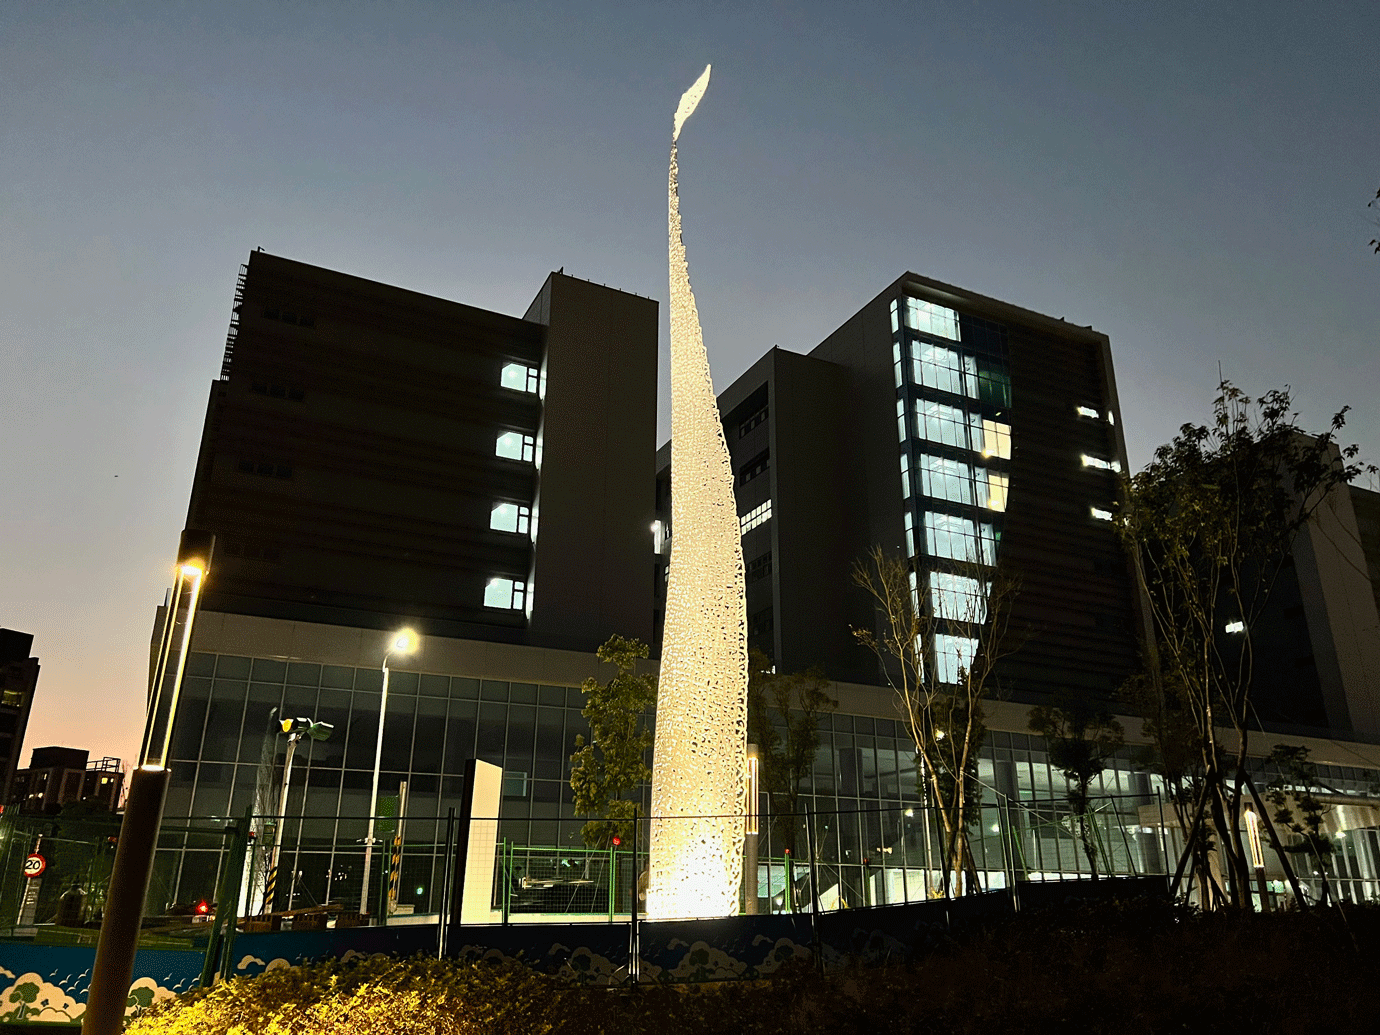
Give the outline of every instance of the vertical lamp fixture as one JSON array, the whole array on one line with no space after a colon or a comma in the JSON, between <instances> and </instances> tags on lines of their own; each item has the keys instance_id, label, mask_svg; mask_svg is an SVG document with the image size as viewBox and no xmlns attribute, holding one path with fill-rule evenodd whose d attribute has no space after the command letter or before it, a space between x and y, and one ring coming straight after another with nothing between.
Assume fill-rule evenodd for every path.
<instances>
[{"instance_id":1,"label":"vertical lamp fixture","mask_svg":"<svg viewBox=\"0 0 1380 1035\"><path fill-rule=\"evenodd\" d=\"M390 671L388 665L389 659L393 654L407 655L416 652L420 640L412 629L403 629L393 635L382 662L382 686L375 757L372 780L361 891L361 913L365 912L369 899L369 885L377 808L377 802Z\"/></svg>"},{"instance_id":2,"label":"vertical lamp fixture","mask_svg":"<svg viewBox=\"0 0 1380 1035\"><path fill-rule=\"evenodd\" d=\"M176 569L176 586L169 598L147 707L146 724L137 767L132 774L107 894L82 1029L84 1035L117 1035L122 1031L139 936L169 778L167 766L180 689L203 582L210 570L215 538L211 533L187 530L182 533Z\"/></svg>"},{"instance_id":3,"label":"vertical lamp fixture","mask_svg":"<svg viewBox=\"0 0 1380 1035\"><path fill-rule=\"evenodd\" d=\"M1260 819L1253 809L1247 809L1244 814L1247 821L1248 839L1262 912L1267 911L1268 907L1267 887L1264 875L1264 860L1259 828Z\"/></svg>"}]
</instances>

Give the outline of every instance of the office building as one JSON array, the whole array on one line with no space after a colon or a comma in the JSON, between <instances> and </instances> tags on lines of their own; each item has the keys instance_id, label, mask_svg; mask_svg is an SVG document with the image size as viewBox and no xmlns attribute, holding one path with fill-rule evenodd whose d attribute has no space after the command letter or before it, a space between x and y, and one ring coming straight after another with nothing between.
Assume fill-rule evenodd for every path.
<instances>
[{"instance_id":1,"label":"office building","mask_svg":"<svg viewBox=\"0 0 1380 1035\"><path fill-rule=\"evenodd\" d=\"M572 688L599 669L592 652L612 634L651 639L657 308L655 301L552 272L520 318L395 288L256 251L240 273L221 375L212 385L186 525L218 537L175 725L168 816L274 813L284 748L270 716L309 716L336 726L329 741L308 744L294 763L305 797L291 796L288 811L331 817L326 842L336 839L335 815L366 815L378 722L381 669L391 632L406 625L421 635L419 653L393 658L380 793L392 795L407 780L410 816L437 816L458 802L462 761L476 755L506 764L515 817L558 812L570 740L564 727ZM177 852L162 857L153 899L204 895L214 853ZM310 895L336 894L327 860L310 868Z\"/></svg>"},{"instance_id":2,"label":"office building","mask_svg":"<svg viewBox=\"0 0 1380 1035\"><path fill-rule=\"evenodd\" d=\"M34 635L0 628L0 796L0 801L9 801L15 774L17 770L40 668L39 660L31 655Z\"/></svg>"},{"instance_id":3,"label":"office building","mask_svg":"<svg viewBox=\"0 0 1380 1035\"><path fill-rule=\"evenodd\" d=\"M909 273L889 286L806 356L773 348L720 395L720 404L736 478L747 580L750 639L787 672L819 665L834 678L865 684L880 682L877 660L858 645L850 629L873 627L873 600L852 583L852 570L874 546L911 560L934 600L960 611L979 572L1000 571L1019 582L1009 617L1016 649L997 670L1004 697L1031 704L1064 686L1106 697L1135 669L1138 614L1130 569L1110 521L1125 455L1108 337L1097 332ZM951 674L970 657L974 642L956 631L936 636L929 661ZM669 452L663 448L658 497L661 519L669 512Z\"/></svg>"},{"instance_id":4,"label":"office building","mask_svg":"<svg viewBox=\"0 0 1380 1035\"><path fill-rule=\"evenodd\" d=\"M647 554L655 434L656 302L553 272L522 319L367 281L256 251L240 275L221 377L212 385L186 526L217 534L216 575L207 585L204 610L388 630L405 621L422 633L591 651L614 630L646 638L650 635L651 568Z\"/></svg>"}]
</instances>

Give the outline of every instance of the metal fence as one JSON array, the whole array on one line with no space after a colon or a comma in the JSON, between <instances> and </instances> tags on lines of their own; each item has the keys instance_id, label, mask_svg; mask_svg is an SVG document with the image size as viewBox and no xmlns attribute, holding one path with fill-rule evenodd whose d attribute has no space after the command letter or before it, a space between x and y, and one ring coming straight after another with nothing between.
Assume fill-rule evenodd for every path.
<instances>
[{"instance_id":1,"label":"metal fence","mask_svg":"<svg viewBox=\"0 0 1380 1035\"><path fill-rule=\"evenodd\" d=\"M1085 815L1074 814L1065 798L1017 799L989 794L966 830L971 863L946 879L943 863L946 834L940 814L921 805L832 809L827 799L807 799L798 813L763 813L746 846L741 911L759 913L846 909L903 903L1040 882L1103 876L1149 876L1170 873L1178 856L1180 835L1157 795L1107 795L1093 798ZM201 925L225 905L250 931L432 922L451 909L460 830L456 817L375 816L373 846L365 845L370 818L361 816L205 817L164 824L146 906L144 946L196 944ZM475 818L469 830L471 869L465 890L468 922L522 924L572 920L611 921L644 911L650 820L642 819L617 842L585 843L585 820ZM117 817L51 818L0 817L0 935L79 943L94 940L119 831ZM1355 902L1380 896L1379 849L1375 831L1352 831L1352 843L1334 858L1325 893ZM1299 867L1306 895L1324 898L1323 876ZM26 877L24 861L41 855L43 873ZM1269 872L1269 888L1284 891L1277 874Z\"/></svg>"}]
</instances>

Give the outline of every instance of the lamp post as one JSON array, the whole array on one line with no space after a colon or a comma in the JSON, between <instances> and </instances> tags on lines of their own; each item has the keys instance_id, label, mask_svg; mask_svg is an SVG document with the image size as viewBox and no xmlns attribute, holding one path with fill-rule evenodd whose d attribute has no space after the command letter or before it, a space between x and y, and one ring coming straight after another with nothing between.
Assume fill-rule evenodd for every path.
<instances>
[{"instance_id":1,"label":"lamp post","mask_svg":"<svg viewBox=\"0 0 1380 1035\"><path fill-rule=\"evenodd\" d=\"M388 665L389 658L394 654L410 654L416 651L418 644L417 634L410 629L403 629L394 635L384 656L382 664L382 686L375 759L374 763L367 830L365 841L365 851L361 892L361 914L369 903L369 885L374 837L383 740L390 671Z\"/></svg>"},{"instance_id":2,"label":"lamp post","mask_svg":"<svg viewBox=\"0 0 1380 1035\"><path fill-rule=\"evenodd\" d=\"M332 724L300 717L295 719L283 719L280 724L280 731L287 735L288 742L278 816L269 859L268 877L260 914L271 913L276 886L277 871L285 823L293 760L297 744L304 736L319 741L327 739L334 728Z\"/></svg>"},{"instance_id":3,"label":"lamp post","mask_svg":"<svg viewBox=\"0 0 1380 1035\"><path fill-rule=\"evenodd\" d=\"M182 533L176 570L177 582L168 602L149 698L145 729L137 767L132 774L107 894L82 1029L84 1035L116 1035L123 1029L126 1007L169 778L167 764L181 684L203 581L210 569L215 537L210 533L187 530Z\"/></svg>"},{"instance_id":4,"label":"lamp post","mask_svg":"<svg viewBox=\"0 0 1380 1035\"><path fill-rule=\"evenodd\" d=\"M1253 809L1247 809L1245 813L1248 831L1248 838L1258 892L1260 899L1262 912L1268 911L1269 906L1267 894L1267 887L1264 875L1264 859L1259 830L1259 818Z\"/></svg>"},{"instance_id":5,"label":"lamp post","mask_svg":"<svg viewBox=\"0 0 1380 1035\"><path fill-rule=\"evenodd\" d=\"M743 880L744 892L744 913L755 916L759 911L758 886L758 865L760 820L759 815L759 778L760 756L757 744L748 743L746 756L744 866Z\"/></svg>"}]
</instances>

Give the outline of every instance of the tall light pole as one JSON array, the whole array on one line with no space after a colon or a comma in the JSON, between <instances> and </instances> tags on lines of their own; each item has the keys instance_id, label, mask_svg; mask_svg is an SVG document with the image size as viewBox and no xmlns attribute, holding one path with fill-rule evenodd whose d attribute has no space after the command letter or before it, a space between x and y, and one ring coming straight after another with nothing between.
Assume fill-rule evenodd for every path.
<instances>
[{"instance_id":1,"label":"tall light pole","mask_svg":"<svg viewBox=\"0 0 1380 1035\"><path fill-rule=\"evenodd\" d=\"M374 762L367 831L365 841L365 851L361 892L361 913L365 913L369 900L369 885L375 827L375 815L377 811L377 802L390 671L388 665L389 658L394 654L410 654L416 651L419 642L417 634L410 629L403 629L392 637L382 663L382 687L375 758Z\"/></svg>"},{"instance_id":2,"label":"tall light pole","mask_svg":"<svg viewBox=\"0 0 1380 1035\"><path fill-rule=\"evenodd\" d=\"M209 533L187 530L182 533L176 570L177 583L168 603L149 699L145 729L137 768L132 774L104 909L103 918L82 1026L83 1035L117 1035L123 1029L126 1007L169 778L167 765L181 684L203 581L211 566L215 537Z\"/></svg>"}]
</instances>

